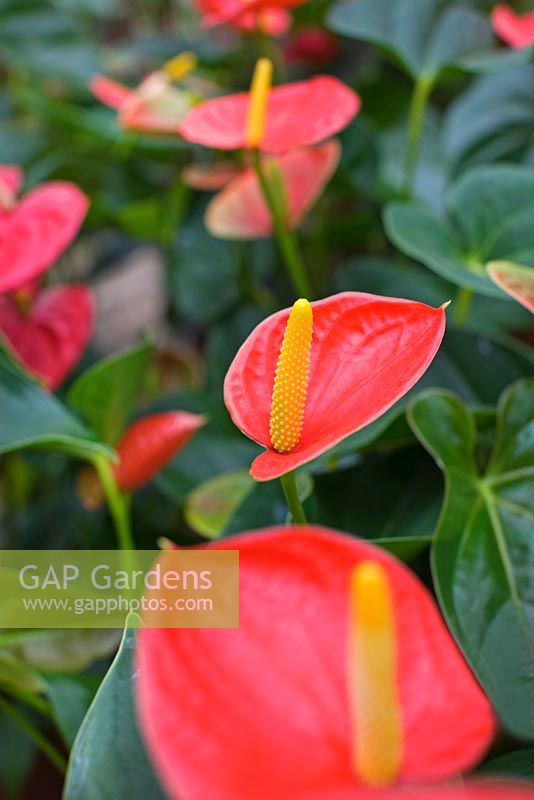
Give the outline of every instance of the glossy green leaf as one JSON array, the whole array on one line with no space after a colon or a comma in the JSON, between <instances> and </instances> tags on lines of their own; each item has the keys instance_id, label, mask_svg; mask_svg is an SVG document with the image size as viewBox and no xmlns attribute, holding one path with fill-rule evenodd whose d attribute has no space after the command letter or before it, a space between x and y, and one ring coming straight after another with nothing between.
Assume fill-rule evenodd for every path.
<instances>
[{"instance_id":1,"label":"glossy green leaf","mask_svg":"<svg viewBox=\"0 0 534 800\"><path fill-rule=\"evenodd\" d=\"M353 467L315 476L315 489L308 505L310 517L315 522L373 540L388 539L399 537L422 537L427 547L438 518L441 499L441 480L439 472L421 448L413 447L396 452L364 457Z\"/></svg>"},{"instance_id":2,"label":"glossy green leaf","mask_svg":"<svg viewBox=\"0 0 534 800\"><path fill-rule=\"evenodd\" d=\"M380 46L414 78L422 76L434 81L443 69L456 63L467 54L483 50L491 46L493 37L488 18L464 5L436 0L398 0L393 4L388 0L354 0L336 4L328 16L329 27L335 32Z\"/></svg>"},{"instance_id":3,"label":"glossy green leaf","mask_svg":"<svg viewBox=\"0 0 534 800\"><path fill-rule=\"evenodd\" d=\"M217 538L222 534L235 512L254 488L255 483L247 471L237 471L218 475L199 485L191 492L187 498L184 511L186 522L197 533L208 538Z\"/></svg>"},{"instance_id":4,"label":"glossy green leaf","mask_svg":"<svg viewBox=\"0 0 534 800\"><path fill-rule=\"evenodd\" d=\"M416 399L409 409L409 418L415 433L445 473L446 487L444 503L435 535L433 565L436 587L443 610L454 634L507 728L520 737L534 740L534 582L532 568L534 555L534 380L525 380L514 385L504 393L499 405L496 444L488 465L477 463L477 432L473 415L456 396L445 392L429 392Z\"/></svg>"},{"instance_id":5,"label":"glossy green leaf","mask_svg":"<svg viewBox=\"0 0 534 800\"><path fill-rule=\"evenodd\" d=\"M3 714L0 718L0 740L2 744L0 748L0 796L6 800L19 800L21 790L32 767L36 753L36 749L34 744L16 722Z\"/></svg>"},{"instance_id":6,"label":"glossy green leaf","mask_svg":"<svg viewBox=\"0 0 534 800\"><path fill-rule=\"evenodd\" d=\"M134 660L135 640L135 628L138 624L138 618L132 620L130 616L118 654L101 685L76 737L71 754L65 785L63 800L116 800L123 797L132 800L164 800L165 796L150 765L137 724L134 700L136 669Z\"/></svg>"},{"instance_id":7,"label":"glossy green leaf","mask_svg":"<svg viewBox=\"0 0 534 800\"><path fill-rule=\"evenodd\" d=\"M135 408L153 353L153 348L150 343L145 342L126 351L111 356L99 362L86 371L71 387L68 397L69 402L90 424L92 428L103 441L114 444L119 440Z\"/></svg>"},{"instance_id":8,"label":"glossy green leaf","mask_svg":"<svg viewBox=\"0 0 534 800\"><path fill-rule=\"evenodd\" d=\"M207 233L201 220L196 219L182 226L177 235L169 260L168 267L172 301L178 313L188 320L197 323L205 323L217 318L230 309L238 298L238 264L235 245L212 237Z\"/></svg>"},{"instance_id":9,"label":"glossy green leaf","mask_svg":"<svg viewBox=\"0 0 534 800\"><path fill-rule=\"evenodd\" d=\"M384 223L388 236L399 249L455 284L489 296L506 297L490 280L486 272L486 263L496 260L516 261L524 264L534 263L534 171L517 166L495 165L476 168L465 174L448 190L445 200L446 218L440 218L415 203L394 203L387 207L384 214Z\"/></svg>"},{"instance_id":10,"label":"glossy green leaf","mask_svg":"<svg viewBox=\"0 0 534 800\"><path fill-rule=\"evenodd\" d=\"M17 365L0 341L0 453L38 445L45 445L84 458L90 458L99 452L109 457L112 453L105 445L97 440L65 407L55 396L45 393L34 380Z\"/></svg>"},{"instance_id":11,"label":"glossy green leaf","mask_svg":"<svg viewBox=\"0 0 534 800\"><path fill-rule=\"evenodd\" d=\"M61 675L46 676L46 690L51 706L55 721L67 747L71 747L82 722L92 701L95 692L93 687L87 680Z\"/></svg>"},{"instance_id":12,"label":"glossy green leaf","mask_svg":"<svg viewBox=\"0 0 534 800\"><path fill-rule=\"evenodd\" d=\"M534 780L534 749L525 749L506 754L491 760L483 765L481 772L496 775L525 780Z\"/></svg>"},{"instance_id":13,"label":"glossy green leaf","mask_svg":"<svg viewBox=\"0 0 534 800\"><path fill-rule=\"evenodd\" d=\"M492 75L480 77L450 103L444 115L441 131L442 145L446 159L456 167L460 164L464 169L467 164L483 163L523 154L532 146L532 88L534 84L534 65L526 65Z\"/></svg>"}]
</instances>

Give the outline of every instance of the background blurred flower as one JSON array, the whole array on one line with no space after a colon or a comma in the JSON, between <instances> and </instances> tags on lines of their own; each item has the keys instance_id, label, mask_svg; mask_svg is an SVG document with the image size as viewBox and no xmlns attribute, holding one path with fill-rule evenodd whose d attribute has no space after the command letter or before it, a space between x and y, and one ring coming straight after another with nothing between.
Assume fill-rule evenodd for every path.
<instances>
[{"instance_id":1,"label":"background blurred flower","mask_svg":"<svg viewBox=\"0 0 534 800\"><path fill-rule=\"evenodd\" d=\"M518 264L502 261L494 261L487 265L488 272L492 280L504 291L515 299L534 314L534 267L523 266Z\"/></svg>"},{"instance_id":2,"label":"background blurred flower","mask_svg":"<svg viewBox=\"0 0 534 800\"><path fill-rule=\"evenodd\" d=\"M339 55L340 49L339 40L329 32L318 26L307 26L295 32L283 48L284 56L289 63L302 62L320 65L329 63Z\"/></svg>"},{"instance_id":3,"label":"background blurred flower","mask_svg":"<svg viewBox=\"0 0 534 800\"><path fill-rule=\"evenodd\" d=\"M368 294L346 292L312 303L313 325L308 374L302 377L298 371L307 358L302 349L305 323L295 319L296 341L287 348L287 364L281 365L281 349L290 316L290 308L269 317L257 326L239 350L228 371L225 382L225 402L235 424L242 432L268 449L253 461L251 475L257 480L269 480L282 475L313 459L350 434L377 418L410 389L424 373L437 352L445 330L445 314L443 308L436 309L420 303ZM286 432L297 433L297 441L289 452L277 452L272 441L275 375L281 391L279 400L286 419L280 423ZM308 315L304 307L301 315ZM297 308L305 301L298 301Z\"/></svg>"},{"instance_id":4,"label":"background blurred flower","mask_svg":"<svg viewBox=\"0 0 534 800\"><path fill-rule=\"evenodd\" d=\"M0 171L0 292L5 292L27 284L51 267L76 236L87 211L88 199L78 187L71 183L56 181L44 183L29 192L19 200L17 195L22 179L22 172L17 166L2 165Z\"/></svg>"},{"instance_id":5,"label":"background blurred flower","mask_svg":"<svg viewBox=\"0 0 534 800\"><path fill-rule=\"evenodd\" d=\"M212 26L227 24L242 31L251 33L258 31L274 36L283 35L291 27L292 19L288 9L302 4L306 0L244 0L196 0L196 6L203 17L203 21L206 26Z\"/></svg>"},{"instance_id":6,"label":"background blurred flower","mask_svg":"<svg viewBox=\"0 0 534 800\"><path fill-rule=\"evenodd\" d=\"M451 777L477 763L493 738L494 726L492 711L444 624L429 592L405 566L381 549L363 541L317 527L274 528L241 536L208 547L239 549L240 564L240 628L231 630L141 629L138 644L138 706L146 742L171 798L190 800L216 797L220 800L309 800L313 798L361 797L358 790L368 785L353 757L391 717L390 692L396 697L400 723L400 748L391 783L429 782ZM387 747L379 747L371 755L379 769L388 756ZM369 692L356 696L363 685Z\"/></svg>"},{"instance_id":7,"label":"background blurred flower","mask_svg":"<svg viewBox=\"0 0 534 800\"><path fill-rule=\"evenodd\" d=\"M36 293L34 288L0 296L0 330L26 368L44 381L45 386L52 391L58 388L81 358L91 336L94 314L91 292L85 285L54 286Z\"/></svg>"},{"instance_id":8,"label":"background blurred flower","mask_svg":"<svg viewBox=\"0 0 534 800\"><path fill-rule=\"evenodd\" d=\"M136 89L130 89L104 76L98 75L91 80L90 87L92 92L98 100L117 111L120 124L127 129L147 132L176 134L179 123L197 99L196 95L188 89L175 87L172 82L181 80L196 66L196 57L190 53L182 53L169 61L160 69L149 74Z\"/></svg>"},{"instance_id":9,"label":"background blurred flower","mask_svg":"<svg viewBox=\"0 0 534 800\"><path fill-rule=\"evenodd\" d=\"M502 4L497 6L493 9L491 18L493 27L498 36L513 48L520 49L527 47L534 44L534 11L530 11L523 14L518 14L508 5Z\"/></svg>"},{"instance_id":10,"label":"background blurred flower","mask_svg":"<svg viewBox=\"0 0 534 800\"><path fill-rule=\"evenodd\" d=\"M340 144L334 140L319 146L297 149L283 155L277 159L265 159L264 168L267 174L273 176L273 170L277 169L276 183L280 190L282 204L286 211L285 219L288 229L294 229L300 225L334 173L340 159ZM271 236L273 232L273 221L257 176L253 169L247 169L224 188L210 203L206 211L206 226L212 235L230 239L251 239Z\"/></svg>"},{"instance_id":11,"label":"background blurred flower","mask_svg":"<svg viewBox=\"0 0 534 800\"><path fill-rule=\"evenodd\" d=\"M202 191L215 191L221 189L229 183L230 181L243 173L244 169L232 161L223 161L219 162L204 164L200 163L187 165L182 171L182 179L185 184L191 188Z\"/></svg>"}]
</instances>

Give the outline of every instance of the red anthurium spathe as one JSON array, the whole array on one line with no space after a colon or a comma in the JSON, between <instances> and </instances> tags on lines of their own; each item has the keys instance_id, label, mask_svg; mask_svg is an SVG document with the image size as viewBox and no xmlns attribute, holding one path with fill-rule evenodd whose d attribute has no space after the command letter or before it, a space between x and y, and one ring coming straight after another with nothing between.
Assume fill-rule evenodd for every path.
<instances>
[{"instance_id":1,"label":"red anthurium spathe","mask_svg":"<svg viewBox=\"0 0 534 800\"><path fill-rule=\"evenodd\" d=\"M333 174L339 161L340 153L339 143L334 140L319 146L296 149L276 159L272 157L265 159L264 168L268 175L272 169L277 169L282 198L286 211L286 225L290 230L299 226ZM230 183L226 188L211 201L206 212L206 228L215 236L230 239L251 239L271 236L273 232L273 222L255 171L250 168Z\"/></svg>"},{"instance_id":2,"label":"red anthurium spathe","mask_svg":"<svg viewBox=\"0 0 534 800\"><path fill-rule=\"evenodd\" d=\"M224 388L225 403L235 424L242 432L268 449L253 462L250 474L257 480L269 480L280 476L313 459L352 433L376 419L409 390L422 376L437 352L445 330L445 311L416 302L361 293L345 292L310 304L305 300L298 300L292 309L285 309L269 317L257 326L239 350L226 376Z\"/></svg>"},{"instance_id":3,"label":"red anthurium spathe","mask_svg":"<svg viewBox=\"0 0 534 800\"><path fill-rule=\"evenodd\" d=\"M277 527L208 546L240 551L240 625L239 629L141 629L138 646L138 704L142 729L156 767L171 798L183 800L302 800L368 797L366 789L381 800L380 788L443 780L471 767L482 757L495 734L491 708L449 634L429 592L407 568L383 550L361 540L315 526ZM165 552L160 559L165 570Z\"/></svg>"},{"instance_id":4,"label":"red anthurium spathe","mask_svg":"<svg viewBox=\"0 0 534 800\"><path fill-rule=\"evenodd\" d=\"M527 12L523 14L517 14L512 8L504 4L496 6L493 10L491 17L493 27L497 35L504 41L513 48L518 49L522 49L534 44L534 11Z\"/></svg>"},{"instance_id":5,"label":"red anthurium spathe","mask_svg":"<svg viewBox=\"0 0 534 800\"><path fill-rule=\"evenodd\" d=\"M226 24L246 32L261 31L273 36L279 36L285 33L290 27L292 19L288 9L302 4L305 0L196 0L197 8L202 15L204 24L209 27Z\"/></svg>"},{"instance_id":6,"label":"red anthurium spathe","mask_svg":"<svg viewBox=\"0 0 534 800\"><path fill-rule=\"evenodd\" d=\"M154 71L144 79L136 89L129 89L121 84L100 75L94 77L90 84L91 91L99 101L117 111L120 124L126 129L138 131L168 134L176 134L179 124L196 100L196 96L190 91L174 86L172 81L178 81L185 77L196 65L196 57L190 53L182 53L165 64L161 70Z\"/></svg>"},{"instance_id":7,"label":"red anthurium spathe","mask_svg":"<svg viewBox=\"0 0 534 800\"><path fill-rule=\"evenodd\" d=\"M324 75L271 89L272 66L267 59L259 59L250 91L209 100L192 109L180 125L180 132L186 140L224 151L245 148L258 149L263 152L280 155L294 148L322 142L339 132L354 118L360 107L359 97L354 91L334 77Z\"/></svg>"},{"instance_id":8,"label":"red anthurium spathe","mask_svg":"<svg viewBox=\"0 0 534 800\"><path fill-rule=\"evenodd\" d=\"M149 482L163 466L169 462L185 445L196 431L205 424L205 417L183 411L171 411L148 416L136 421L129 427L116 448L119 459L114 468L115 478L120 489L127 491L137 489Z\"/></svg>"},{"instance_id":9,"label":"red anthurium spathe","mask_svg":"<svg viewBox=\"0 0 534 800\"><path fill-rule=\"evenodd\" d=\"M77 285L51 287L39 293L34 287L24 288L15 293L0 296L0 333L4 336L19 359L29 371L41 379L49 390L57 389L81 358L91 336L94 313L91 291L85 286Z\"/></svg>"},{"instance_id":10,"label":"red anthurium spathe","mask_svg":"<svg viewBox=\"0 0 534 800\"><path fill-rule=\"evenodd\" d=\"M500 261L490 262L487 266L488 272L492 280L504 291L520 303L532 313L534 313L534 267L528 267L509 262Z\"/></svg>"},{"instance_id":11,"label":"red anthurium spathe","mask_svg":"<svg viewBox=\"0 0 534 800\"><path fill-rule=\"evenodd\" d=\"M0 171L0 293L15 289L37 278L55 262L76 236L87 211L88 199L78 187L71 183L56 181L42 184L18 200L17 196L23 174L16 166L1 166Z\"/></svg>"}]
</instances>

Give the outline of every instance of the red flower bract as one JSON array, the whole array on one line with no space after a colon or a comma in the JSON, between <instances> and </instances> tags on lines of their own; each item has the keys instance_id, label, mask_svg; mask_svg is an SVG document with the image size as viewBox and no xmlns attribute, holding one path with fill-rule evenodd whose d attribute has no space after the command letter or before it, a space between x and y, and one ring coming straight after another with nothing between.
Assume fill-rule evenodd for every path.
<instances>
[{"instance_id":1,"label":"red flower bract","mask_svg":"<svg viewBox=\"0 0 534 800\"><path fill-rule=\"evenodd\" d=\"M0 296L0 333L4 335L18 357L28 370L43 380L47 388L51 390L57 389L82 356L91 335L94 312L90 290L86 286L71 285L50 288L38 294L28 313L21 313L14 299L10 295Z\"/></svg>"},{"instance_id":2,"label":"red flower bract","mask_svg":"<svg viewBox=\"0 0 534 800\"><path fill-rule=\"evenodd\" d=\"M266 203L255 170L249 169L228 184L226 188L211 201L206 212L206 227L215 236L233 239L245 239L267 237L273 234L272 218ZM280 157L276 161L283 182L284 200L287 207L287 224L290 229L296 228L303 220L337 167L340 155L339 142L331 141L320 146L294 150ZM267 172L269 168L269 160L266 164Z\"/></svg>"},{"instance_id":3,"label":"red flower bract","mask_svg":"<svg viewBox=\"0 0 534 800\"><path fill-rule=\"evenodd\" d=\"M360 100L356 93L336 78L328 76L317 76L309 80L276 87L270 91L267 108L266 129L258 149L267 153L282 154L296 147L319 143L329 138L344 128L357 113L360 107ZM207 101L192 109L180 125L180 132L186 140L225 151L247 147L246 124L251 94L246 92Z\"/></svg>"},{"instance_id":4,"label":"red flower bract","mask_svg":"<svg viewBox=\"0 0 534 800\"><path fill-rule=\"evenodd\" d=\"M516 14L512 8L504 4L496 6L493 10L491 18L493 27L498 36L509 45L514 48L519 49L534 45L534 10L523 14Z\"/></svg>"},{"instance_id":5,"label":"red flower bract","mask_svg":"<svg viewBox=\"0 0 534 800\"><path fill-rule=\"evenodd\" d=\"M12 290L33 280L49 268L60 256L77 234L88 208L88 200L76 185L65 182L51 182L43 184L24 196L21 201L10 207L3 207L0 198L0 293ZM20 183L21 174L16 167L9 172L3 172L14 196Z\"/></svg>"},{"instance_id":6,"label":"red flower bract","mask_svg":"<svg viewBox=\"0 0 534 800\"><path fill-rule=\"evenodd\" d=\"M256 480L269 480L284 474L313 459L347 436L376 419L413 386L426 370L438 350L445 328L445 314L443 308L435 309L421 303L369 294L346 292L313 303L313 334L303 427L299 442L290 453L280 453L271 448L270 421L275 373L285 329L289 316L289 309L278 312L260 323L239 350L226 376L224 388L225 403L237 427L248 436L269 449L254 461L250 472Z\"/></svg>"},{"instance_id":7,"label":"red flower bract","mask_svg":"<svg viewBox=\"0 0 534 800\"><path fill-rule=\"evenodd\" d=\"M191 437L206 422L204 417L184 411L171 411L147 416L133 423L128 429L117 446L118 462L113 468L118 487L125 491L129 491L139 488L151 480L158 471L184 446Z\"/></svg>"},{"instance_id":8,"label":"red flower bract","mask_svg":"<svg viewBox=\"0 0 534 800\"><path fill-rule=\"evenodd\" d=\"M208 547L240 550L240 628L231 630L183 629L141 630L138 647L138 708L148 747L171 798L183 800L274 800L308 800L315 798L358 797L362 782L354 772L351 754L358 731L358 719L350 719L348 694L351 665L347 657L350 580L356 566L371 561L383 567L390 586L397 642L396 677L401 713L402 753L397 782L432 781L452 776L479 760L494 735L492 710L451 638L428 591L405 566L381 549L357 539L313 526L275 528L241 536Z\"/></svg>"}]
</instances>

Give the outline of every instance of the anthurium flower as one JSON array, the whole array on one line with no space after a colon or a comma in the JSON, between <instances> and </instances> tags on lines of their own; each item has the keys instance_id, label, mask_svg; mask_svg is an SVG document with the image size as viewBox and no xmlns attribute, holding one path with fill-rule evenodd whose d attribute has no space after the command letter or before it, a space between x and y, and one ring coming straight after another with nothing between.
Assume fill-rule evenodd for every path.
<instances>
[{"instance_id":1,"label":"anthurium flower","mask_svg":"<svg viewBox=\"0 0 534 800\"><path fill-rule=\"evenodd\" d=\"M495 6L492 12L491 18L493 27L497 35L504 41L513 48L520 49L527 47L534 44L534 11L530 11L523 14L518 14L509 6L505 4Z\"/></svg>"},{"instance_id":2,"label":"anthurium flower","mask_svg":"<svg viewBox=\"0 0 534 800\"><path fill-rule=\"evenodd\" d=\"M52 391L59 387L82 356L91 335L94 313L91 292L86 286L77 285L51 287L39 293L33 286L23 288L14 293L0 296L0 331L25 367L44 382L45 386Z\"/></svg>"},{"instance_id":3,"label":"anthurium flower","mask_svg":"<svg viewBox=\"0 0 534 800\"><path fill-rule=\"evenodd\" d=\"M305 0L197 0L196 5L203 18L204 24L209 27L226 24L246 32L261 31L269 35L278 36L283 35L290 27L292 19L288 9L302 4Z\"/></svg>"},{"instance_id":4,"label":"anthurium flower","mask_svg":"<svg viewBox=\"0 0 534 800\"><path fill-rule=\"evenodd\" d=\"M268 157L264 160L264 170L275 178L274 182L279 188L282 204L286 211L286 225L291 230L300 225L332 176L339 162L340 144L334 140L319 146L295 149L278 158ZM272 218L256 173L253 169L247 169L212 200L206 211L206 226L212 235L229 239L249 239L272 236L273 230ZM277 170L276 178L272 170Z\"/></svg>"},{"instance_id":5,"label":"anthurium flower","mask_svg":"<svg viewBox=\"0 0 534 800\"><path fill-rule=\"evenodd\" d=\"M534 267L528 267L509 262L501 261L490 262L487 266L488 272L492 280L504 291L520 303L534 314Z\"/></svg>"},{"instance_id":6,"label":"anthurium flower","mask_svg":"<svg viewBox=\"0 0 534 800\"><path fill-rule=\"evenodd\" d=\"M444 780L474 765L483 756L495 732L491 708L447 630L430 593L404 565L381 549L356 538L315 526L276 527L207 546L240 551L240 627L236 629L142 629L138 641L138 704L142 729L150 752L170 798L184 800L301 800L369 797L382 800L381 788ZM160 556L164 572L166 555Z\"/></svg>"},{"instance_id":7,"label":"anthurium flower","mask_svg":"<svg viewBox=\"0 0 534 800\"><path fill-rule=\"evenodd\" d=\"M279 155L297 147L319 143L329 138L344 128L358 112L361 100L354 91L334 77L325 75L313 77L309 80L288 84L271 89L272 65L268 59L260 59L256 67L250 92L242 93L209 100L191 109L180 125L180 132L186 140L224 151L242 148L258 149L263 152Z\"/></svg>"},{"instance_id":8,"label":"anthurium flower","mask_svg":"<svg viewBox=\"0 0 534 800\"><path fill-rule=\"evenodd\" d=\"M159 70L153 72L135 89L130 89L104 76L95 76L90 83L91 90L97 99L106 105L118 111L119 122L124 128L143 132L172 133L176 134L179 122L184 118L192 104L196 101L196 96L190 91L174 86L172 81L179 81L196 67L196 57L190 53L182 53L169 61Z\"/></svg>"},{"instance_id":9,"label":"anthurium flower","mask_svg":"<svg viewBox=\"0 0 534 800\"><path fill-rule=\"evenodd\" d=\"M224 386L225 403L236 426L249 437L267 448L252 464L251 475L257 480L269 480L280 476L313 459L349 435L379 417L418 381L436 354L444 333L445 315L443 307L436 309L421 303L369 294L346 292L309 304L305 299L298 300L292 308L283 310L269 317L257 326L239 350L227 373Z\"/></svg>"},{"instance_id":10,"label":"anthurium flower","mask_svg":"<svg viewBox=\"0 0 534 800\"><path fill-rule=\"evenodd\" d=\"M22 178L22 171L14 165L1 165L0 173L0 293L15 289L37 278L55 262L76 236L87 211L88 200L78 187L71 183L57 181L44 183L28 193L19 200L18 195Z\"/></svg>"}]
</instances>

